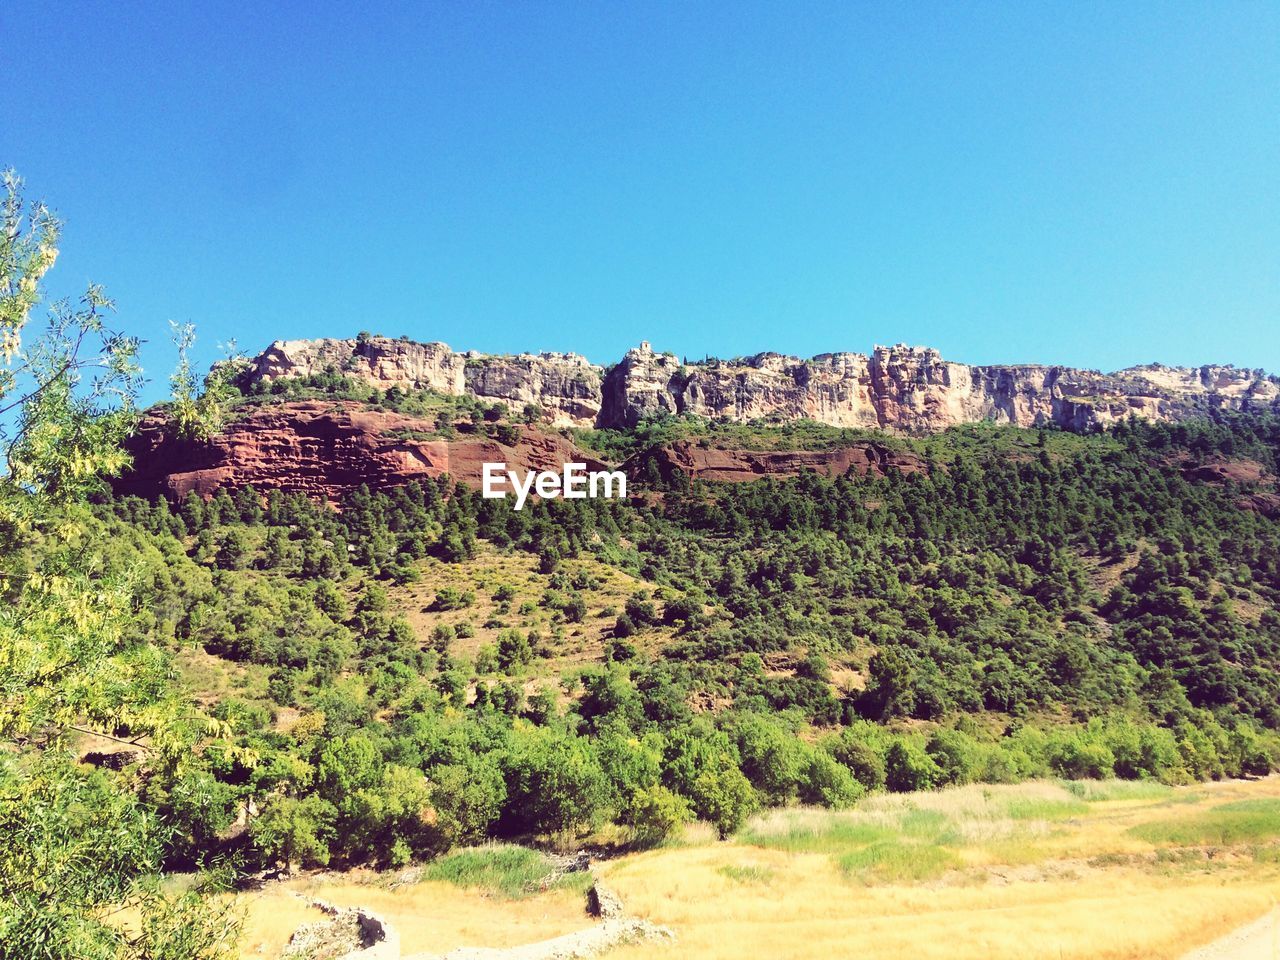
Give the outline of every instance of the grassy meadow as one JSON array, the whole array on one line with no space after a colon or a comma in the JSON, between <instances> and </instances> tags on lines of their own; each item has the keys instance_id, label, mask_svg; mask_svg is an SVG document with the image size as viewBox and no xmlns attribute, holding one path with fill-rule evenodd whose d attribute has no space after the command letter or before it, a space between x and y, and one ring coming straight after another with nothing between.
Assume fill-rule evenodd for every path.
<instances>
[{"instance_id":1,"label":"grassy meadow","mask_svg":"<svg viewBox=\"0 0 1280 960\"><path fill-rule=\"evenodd\" d=\"M1034 782L1013 786L972 785L932 792L873 795L849 812L796 808L765 812L730 842L717 842L712 830L696 823L664 847L597 863L597 874L621 896L628 912L674 929L675 945L633 945L610 954L620 960L668 960L766 957L787 960L839 957L1055 960L1170 960L1264 914L1280 899L1280 777L1174 788L1148 782ZM368 906L397 926L405 953L470 946L513 946L585 927L581 874L542 890L547 864L539 853L497 844L452 854L408 875L363 871L305 877L247 896L246 960L272 957L308 909L294 894L301 891L339 904Z\"/></svg>"}]
</instances>

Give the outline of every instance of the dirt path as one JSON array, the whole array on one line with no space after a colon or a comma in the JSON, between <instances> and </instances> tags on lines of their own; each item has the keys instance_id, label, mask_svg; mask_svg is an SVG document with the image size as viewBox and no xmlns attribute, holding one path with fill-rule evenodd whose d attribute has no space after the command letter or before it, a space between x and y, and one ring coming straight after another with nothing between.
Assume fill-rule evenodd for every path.
<instances>
[{"instance_id":1,"label":"dirt path","mask_svg":"<svg viewBox=\"0 0 1280 960\"><path fill-rule=\"evenodd\" d=\"M1180 960L1280 960L1280 908L1274 908L1261 918L1232 932L1205 946L1184 955Z\"/></svg>"}]
</instances>

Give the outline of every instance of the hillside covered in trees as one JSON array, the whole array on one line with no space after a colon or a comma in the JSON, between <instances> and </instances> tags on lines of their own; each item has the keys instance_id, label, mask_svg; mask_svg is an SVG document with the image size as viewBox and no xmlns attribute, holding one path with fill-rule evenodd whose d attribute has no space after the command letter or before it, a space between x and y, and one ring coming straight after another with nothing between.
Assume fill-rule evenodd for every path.
<instances>
[{"instance_id":1,"label":"hillside covered in trees","mask_svg":"<svg viewBox=\"0 0 1280 960\"><path fill-rule=\"evenodd\" d=\"M141 641L169 652L186 689L232 733L175 780L146 776L142 794L176 830L165 854L174 867L225 857L247 871L289 865L400 864L487 837L585 839L626 844L655 842L688 817L705 818L727 836L757 807L802 802L846 807L868 790L911 790L972 781L1008 782L1036 776L1154 778L1171 782L1265 773L1280 761L1280 524L1262 510L1280 446L1280 421L1235 415L1174 426L1131 422L1095 435L976 426L896 443L928 464L924 472L707 484L646 464L675 434L715 445L747 428L685 421L650 421L632 434L580 435L581 443L631 455L640 492L631 501L540 502L520 512L443 478L383 491L356 490L335 509L277 491L223 490L210 501L96 497L82 543L110 571L137 577L133 625ZM1261 480L1237 483L1222 465L1249 463ZM755 445L786 443L772 426L751 428ZM824 428L800 426L809 447L821 446Z\"/></svg>"}]
</instances>

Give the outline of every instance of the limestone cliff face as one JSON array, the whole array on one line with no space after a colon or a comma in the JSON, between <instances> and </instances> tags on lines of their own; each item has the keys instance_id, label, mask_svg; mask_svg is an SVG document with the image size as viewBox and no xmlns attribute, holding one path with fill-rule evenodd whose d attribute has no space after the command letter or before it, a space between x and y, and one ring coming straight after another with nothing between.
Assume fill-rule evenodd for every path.
<instances>
[{"instance_id":1,"label":"limestone cliff face","mask_svg":"<svg viewBox=\"0 0 1280 960\"><path fill-rule=\"evenodd\" d=\"M608 372L575 354L499 356L453 352L444 344L370 338L359 340L282 341L273 344L251 363L250 376L264 381L323 373L330 369L380 387L427 388L451 395L468 394L520 408L529 403L541 407L555 426L630 427L645 417L668 412L739 421L810 419L830 425L918 433L984 420L1028 426L1051 424L1080 430L1136 415L1153 419L1180 419L1214 409L1280 409L1280 381L1260 371L1224 366L1185 368L1146 365L1108 374L1059 366L1021 365L971 366L944 360L935 349L903 346L876 347L871 355L832 352L806 360L772 353L732 360L683 365L673 354L654 352L646 343L630 351Z\"/></svg>"},{"instance_id":2,"label":"limestone cliff face","mask_svg":"<svg viewBox=\"0 0 1280 960\"><path fill-rule=\"evenodd\" d=\"M602 370L577 354L543 354L508 357L473 357L468 359L465 374L466 391L482 400L506 402L517 414L527 403L542 407L557 426L594 424L600 414Z\"/></svg>"},{"instance_id":3,"label":"limestone cliff face","mask_svg":"<svg viewBox=\"0 0 1280 960\"><path fill-rule=\"evenodd\" d=\"M249 377L263 381L317 375L330 371L358 379L381 389L429 389L448 395L470 394L489 401L502 401L517 410L530 403L544 408L556 426L593 424L599 412L602 369L576 354L550 354L492 357L473 352L457 353L441 342L423 343L378 337L350 340L320 339L275 342L250 363Z\"/></svg>"},{"instance_id":4,"label":"limestone cliff face","mask_svg":"<svg viewBox=\"0 0 1280 960\"><path fill-rule=\"evenodd\" d=\"M404 389L425 388L451 395L460 395L465 389L466 355L456 353L443 343L421 343L383 338L372 338L365 340L339 340L331 339L276 341L251 362L251 376L266 382L277 379L320 375L330 370L365 381L384 390L394 386Z\"/></svg>"},{"instance_id":5,"label":"limestone cliff face","mask_svg":"<svg viewBox=\"0 0 1280 960\"><path fill-rule=\"evenodd\" d=\"M971 366L943 360L935 349L901 346L876 348L870 356L851 353L824 354L808 360L768 353L733 361L684 366L671 354L657 354L645 345L628 353L605 379L600 421L609 426L628 426L662 411L741 421L810 419L836 426L870 428L912 433L933 432L955 425L986 420L1023 426L1055 424L1071 429L1084 429L1136 415L1152 419L1180 419L1212 409L1280 409L1280 381L1261 372L1228 367L1174 368L1146 365L1110 375L1058 366L1018 365Z\"/></svg>"}]
</instances>

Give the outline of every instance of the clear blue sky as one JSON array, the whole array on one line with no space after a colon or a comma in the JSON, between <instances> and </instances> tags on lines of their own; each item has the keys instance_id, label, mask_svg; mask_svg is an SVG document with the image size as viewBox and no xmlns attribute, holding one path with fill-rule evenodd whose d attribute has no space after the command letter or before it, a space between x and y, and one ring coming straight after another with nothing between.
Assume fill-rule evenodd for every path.
<instances>
[{"instance_id":1,"label":"clear blue sky","mask_svg":"<svg viewBox=\"0 0 1280 960\"><path fill-rule=\"evenodd\" d=\"M804 354L902 341L933 345L955 360L1062 362L1108 370L1139 362L1228 362L1280 371L1280 4L1268 3L409 3L120 3L7 0L0 7L0 68L5 104L0 163L15 166L67 219L64 254L54 274L61 293L98 280L120 303L120 324L150 340L148 372L162 380L168 369L167 320L195 320L205 361L230 336L253 352L275 337L348 336L365 329L491 351L573 349L605 363L641 339L692 357L772 350Z\"/></svg>"}]
</instances>

